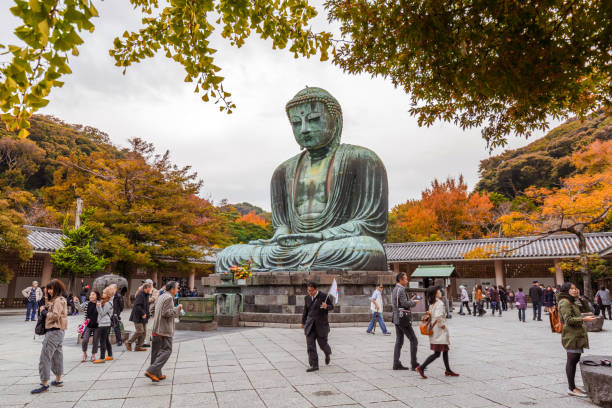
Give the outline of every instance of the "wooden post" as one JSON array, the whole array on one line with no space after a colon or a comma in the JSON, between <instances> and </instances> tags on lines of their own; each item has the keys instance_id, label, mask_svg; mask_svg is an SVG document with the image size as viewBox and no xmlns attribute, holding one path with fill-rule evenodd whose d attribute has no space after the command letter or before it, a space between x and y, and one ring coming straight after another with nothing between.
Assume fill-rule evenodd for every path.
<instances>
[{"instance_id":1,"label":"wooden post","mask_svg":"<svg viewBox=\"0 0 612 408\"><path fill-rule=\"evenodd\" d=\"M564 279L563 272L561 268L560 263L561 261L558 259L554 259L555 279L556 285L561 285L564 283Z\"/></svg>"},{"instance_id":2,"label":"wooden post","mask_svg":"<svg viewBox=\"0 0 612 408\"><path fill-rule=\"evenodd\" d=\"M501 285L505 287L504 278L503 261L501 260L495 260L494 263L495 270L496 284L497 286Z\"/></svg>"},{"instance_id":3,"label":"wooden post","mask_svg":"<svg viewBox=\"0 0 612 408\"><path fill-rule=\"evenodd\" d=\"M152 279L155 284L157 289L160 289L158 279L158 273L156 269L152 274Z\"/></svg>"},{"instance_id":4,"label":"wooden post","mask_svg":"<svg viewBox=\"0 0 612 408\"><path fill-rule=\"evenodd\" d=\"M42 272L41 283L41 287L45 285L50 282L52 278L52 274L53 266L50 259L50 254L44 254L44 259Z\"/></svg>"},{"instance_id":5,"label":"wooden post","mask_svg":"<svg viewBox=\"0 0 612 408\"><path fill-rule=\"evenodd\" d=\"M195 270L192 268L189 273L189 283L188 285L190 290L194 288L195 286Z\"/></svg>"},{"instance_id":6,"label":"wooden post","mask_svg":"<svg viewBox=\"0 0 612 408\"><path fill-rule=\"evenodd\" d=\"M400 272L400 264L398 263L393 263L393 270L394 274L396 274Z\"/></svg>"}]
</instances>

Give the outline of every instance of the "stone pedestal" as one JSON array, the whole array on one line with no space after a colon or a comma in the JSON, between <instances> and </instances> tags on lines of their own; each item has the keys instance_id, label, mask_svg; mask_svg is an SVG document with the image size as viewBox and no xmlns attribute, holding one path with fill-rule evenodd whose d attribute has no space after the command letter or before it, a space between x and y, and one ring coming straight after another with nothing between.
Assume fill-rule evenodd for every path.
<instances>
[{"instance_id":1,"label":"stone pedestal","mask_svg":"<svg viewBox=\"0 0 612 408\"><path fill-rule=\"evenodd\" d=\"M596 316L597 320L585 322L587 329L588 332L597 332L602 331L603 328L604 318L601 314L600 316Z\"/></svg>"},{"instance_id":2,"label":"stone pedestal","mask_svg":"<svg viewBox=\"0 0 612 408\"><path fill-rule=\"evenodd\" d=\"M612 360L612 356L584 356L580 364L582 379L588 395L594 403L600 406L609 408L612 407L612 368L603 366L590 366L583 363L584 360L589 360L598 363L602 360Z\"/></svg>"},{"instance_id":3,"label":"stone pedestal","mask_svg":"<svg viewBox=\"0 0 612 408\"><path fill-rule=\"evenodd\" d=\"M320 290L327 293L335 277L338 286L339 300L329 316L330 326L361 326L371 319L370 298L377 284L383 283L384 320L391 321L391 291L395 284L395 274L390 271L289 271L285 272L255 272L244 287L223 284L219 275L212 275L201 280L207 294L234 292L243 295L243 309L239 316L239 326L300 327L307 282L316 282ZM412 311L415 319L419 319L424 310L424 303L420 303L417 309ZM222 325L220 318L230 319L230 316L223 317L217 312L216 320ZM409 292L422 292L422 289L408 289Z\"/></svg>"}]
</instances>

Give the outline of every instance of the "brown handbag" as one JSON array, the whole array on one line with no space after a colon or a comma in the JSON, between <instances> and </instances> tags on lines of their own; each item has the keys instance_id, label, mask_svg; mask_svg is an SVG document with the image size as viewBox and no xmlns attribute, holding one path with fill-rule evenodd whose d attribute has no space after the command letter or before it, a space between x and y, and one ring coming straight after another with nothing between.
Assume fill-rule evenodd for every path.
<instances>
[{"instance_id":1,"label":"brown handbag","mask_svg":"<svg viewBox=\"0 0 612 408\"><path fill-rule=\"evenodd\" d=\"M431 325L431 315L429 311L427 311L425 315L425 316L422 317L422 323L420 326L420 331L422 335L430 336L433 335L433 325Z\"/></svg>"}]
</instances>

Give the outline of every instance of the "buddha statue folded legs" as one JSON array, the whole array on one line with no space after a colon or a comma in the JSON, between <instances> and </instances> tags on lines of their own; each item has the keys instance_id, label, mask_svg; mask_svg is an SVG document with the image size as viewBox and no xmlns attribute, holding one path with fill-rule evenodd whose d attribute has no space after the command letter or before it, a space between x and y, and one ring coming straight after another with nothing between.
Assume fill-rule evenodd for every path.
<instances>
[{"instance_id":1,"label":"buddha statue folded legs","mask_svg":"<svg viewBox=\"0 0 612 408\"><path fill-rule=\"evenodd\" d=\"M372 151L363 147L340 143L342 116L340 106L334 97L320 88L306 88L298 93L287 105L286 111L293 129L294 138L304 150L276 168L271 182L272 220L275 235L269 240L259 240L226 248L217 255L217 272L227 272L230 267L251 260L257 265L256 270L388 270L383 243L386 236L388 223L388 189L386 171L379 157Z\"/></svg>"}]
</instances>

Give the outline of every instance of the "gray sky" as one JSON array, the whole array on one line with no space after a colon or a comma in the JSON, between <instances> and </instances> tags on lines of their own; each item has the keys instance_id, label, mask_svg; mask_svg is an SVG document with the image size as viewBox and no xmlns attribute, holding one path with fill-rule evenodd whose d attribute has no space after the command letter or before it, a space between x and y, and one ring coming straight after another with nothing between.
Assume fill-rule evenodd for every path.
<instances>
[{"instance_id":1,"label":"gray sky","mask_svg":"<svg viewBox=\"0 0 612 408\"><path fill-rule=\"evenodd\" d=\"M341 103L344 115L343 142L365 146L375 151L384 162L388 173L391 206L419 196L434 178L442 179L463 174L471 190L477 181L479 160L490 156L479 129L464 130L451 124L439 123L429 128L419 128L416 119L408 114L410 98L385 80L345 74L329 62L322 63L316 59L295 59L287 50L272 50L271 42L252 37L240 50L230 46L228 42L218 39L212 43L221 73L226 79L224 86L238 107L232 115L222 114L214 103L204 103L193 91L193 84L183 82L185 74L181 66L160 55L130 67L124 76L108 54L114 38L127 29L138 29L139 17L126 0L94 1L102 17L95 20L96 29L93 34L82 34L86 42L80 48L80 57L71 57L72 75L64 77L65 85L52 91L51 102L41 113L53 115L67 122L94 126L109 134L115 144L125 146L128 138L140 137L154 143L160 152L169 148L173 161L180 165L191 165L205 182L201 196L217 201L226 198L231 202L247 201L269 210L269 180L276 166L299 151L284 111L285 103L304 86L319 86L331 92ZM3 1L0 10L0 44L19 44L12 33L17 21L6 9L13 1ZM509 138L508 148L516 148L529 143L523 138ZM326 28L320 18L315 29Z\"/></svg>"}]
</instances>

